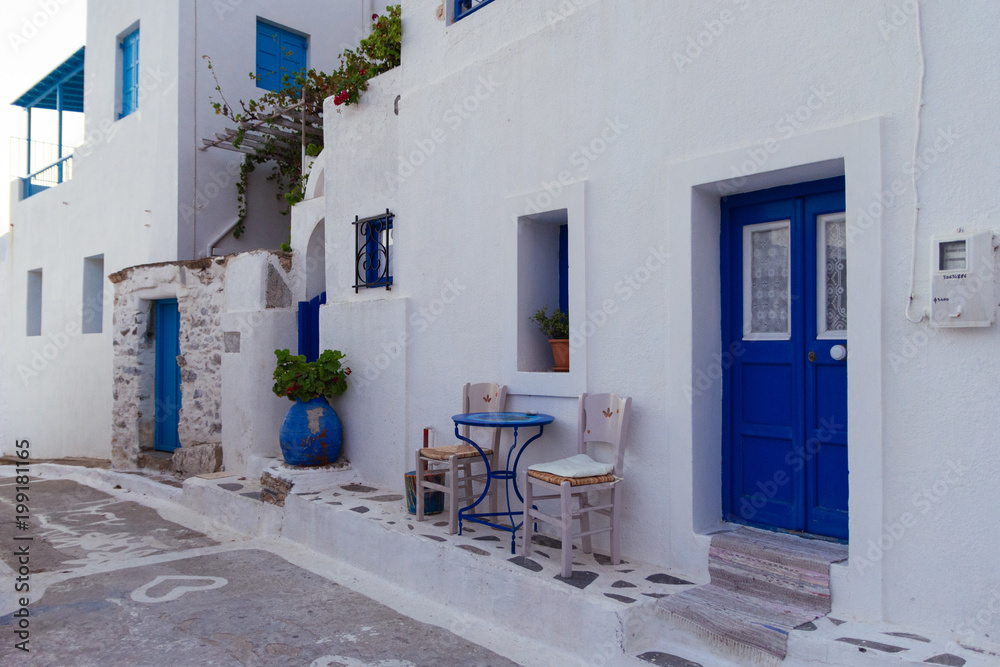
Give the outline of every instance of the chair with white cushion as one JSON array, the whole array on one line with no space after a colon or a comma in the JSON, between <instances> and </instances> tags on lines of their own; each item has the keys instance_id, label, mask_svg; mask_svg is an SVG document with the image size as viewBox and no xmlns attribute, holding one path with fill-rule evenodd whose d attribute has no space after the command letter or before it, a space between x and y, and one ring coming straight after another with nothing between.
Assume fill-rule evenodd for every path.
<instances>
[{"instance_id":1,"label":"chair with white cushion","mask_svg":"<svg viewBox=\"0 0 1000 667\"><path fill-rule=\"evenodd\" d=\"M458 511L460 507L472 504L478 496L474 494L473 482L485 484L486 472L473 474L472 467L475 463L483 464L482 457L472 445L461 444L418 449L416 453L416 521L424 521L424 490L441 491L448 495L447 504L449 515L449 534L458 532ZM462 413L491 412L500 412L504 410L507 392L506 386L492 383L467 384L463 386ZM492 429L488 444L483 436L470 437L470 426L463 424L461 434L479 444L490 461L490 469L497 469L500 434L500 429ZM493 484L490 489L489 502L490 512L497 512L497 488L502 485ZM430 481L425 475L446 471L445 484L440 484Z\"/></svg>"},{"instance_id":2,"label":"chair with white cushion","mask_svg":"<svg viewBox=\"0 0 1000 667\"><path fill-rule=\"evenodd\" d=\"M620 486L631 401L630 397L619 397L613 394L583 394L579 397L577 455L550 463L531 465L523 475L524 505L522 555L530 556L534 523L539 520L555 525L561 531L562 577L570 577L572 573L572 540L581 537L583 553L592 553L591 535L610 531L611 563L620 564ZM613 463L600 463L586 453L590 442L602 442L610 444L613 450ZM544 513L533 506L534 501L560 500L560 514L554 517ZM590 530L590 513L598 513L610 516L610 526ZM610 501L593 505L588 494L610 490ZM581 531L573 533L573 522L578 518ZM553 492L547 495L536 495L536 491ZM573 497L578 499L578 508L573 508Z\"/></svg>"}]
</instances>

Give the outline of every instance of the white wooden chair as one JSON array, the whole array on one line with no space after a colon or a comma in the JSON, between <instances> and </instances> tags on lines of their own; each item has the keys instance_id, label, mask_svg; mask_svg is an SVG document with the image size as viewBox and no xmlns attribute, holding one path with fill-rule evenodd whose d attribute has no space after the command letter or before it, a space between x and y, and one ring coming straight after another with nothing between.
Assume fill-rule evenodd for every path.
<instances>
[{"instance_id":1,"label":"white wooden chair","mask_svg":"<svg viewBox=\"0 0 1000 667\"><path fill-rule=\"evenodd\" d=\"M483 459L472 445L462 443L453 445L418 449L416 453L416 521L424 521L424 489L444 492L447 496L447 505L449 516L449 534L458 532L458 509L472 503L479 495L474 495L473 482L485 483L486 472L473 474L472 466ZM488 412L502 412L505 406L507 391L506 386L489 383L466 384L463 389L461 413ZM483 436L471 437L469 426L463 424L461 434L479 444L488 458L492 469L497 469L500 441L500 429L493 429L488 443ZM493 483L490 488L489 502L490 512L497 512L498 489L504 485ZM427 479L425 475L443 471L447 471L445 484L438 484Z\"/></svg>"},{"instance_id":2,"label":"white wooden chair","mask_svg":"<svg viewBox=\"0 0 1000 667\"><path fill-rule=\"evenodd\" d=\"M534 522L539 520L555 525L561 530L562 577L570 577L572 573L572 540L581 537L583 553L592 552L591 535L610 531L611 562L616 565L620 563L620 524L622 467L631 405L631 397L619 397L613 394L581 394L578 405L578 420L577 455L568 459L529 467L523 475L524 505L522 554L530 557ZM587 455L587 444L596 441L608 443L613 447L613 464L601 464ZM550 516L533 507L534 501L560 499L560 516ZM610 526L590 530L590 514L594 512L610 516ZM610 503L590 505L589 493L610 490ZM573 522L577 518L580 522L580 532L573 533ZM535 495L536 489L555 492L548 495ZM579 507L574 510L572 501L575 496L579 501Z\"/></svg>"}]
</instances>

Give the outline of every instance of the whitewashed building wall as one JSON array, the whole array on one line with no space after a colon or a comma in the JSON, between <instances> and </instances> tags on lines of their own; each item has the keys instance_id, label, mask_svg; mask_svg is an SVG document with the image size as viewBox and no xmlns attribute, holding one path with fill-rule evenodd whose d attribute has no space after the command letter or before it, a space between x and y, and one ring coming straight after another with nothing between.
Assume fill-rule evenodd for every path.
<instances>
[{"instance_id":1,"label":"whitewashed building wall","mask_svg":"<svg viewBox=\"0 0 1000 667\"><path fill-rule=\"evenodd\" d=\"M994 566L1000 538L987 529L996 506L1000 459L992 447L1000 421L998 329L938 330L906 319L911 262L916 262L914 314L928 304L929 237L960 227L998 231L1000 131L993 122L1000 72L992 31L1000 8L984 0L961 4L924 1L920 38L913 3L856 1L785 6L742 0L679 3L584 0L533 3L498 0L453 25L438 17L438 0L405 3L403 66L374 82L358 107L328 114L325 236L328 303L322 310L321 344L346 352L354 372L351 389L333 402L344 418L345 453L366 480L398 486L425 425L435 426L439 445L450 441L462 383L492 380L509 385L509 408L551 412L557 420L525 455L527 463L572 454L577 393L611 391L634 397L626 466L623 554L706 578L708 532L721 525L721 381L706 381L720 356L719 202L722 195L845 175L851 270L849 275L850 561L834 567L833 602L837 615L943 629L989 644L999 621L969 622L989 603L1000 578ZM518 215L566 208L570 233L571 325L577 334L569 375L518 372L518 271L529 271L515 230ZM353 221L389 209L395 214L393 290L353 290ZM915 149L921 210L913 257ZM917 142L922 57L927 66Z\"/></svg>"},{"instance_id":2,"label":"whitewashed building wall","mask_svg":"<svg viewBox=\"0 0 1000 667\"><path fill-rule=\"evenodd\" d=\"M365 34L372 14L386 4L367 0L346 0L333 3L299 0L276 3L259 0L205 2L192 0L89 2L85 78L85 144L74 152L74 179L11 205L11 246L4 265L11 284L0 315L7 322L2 341L6 361L0 370L9 400L2 408L11 436L0 445L0 452L11 453L13 436L31 440L33 456L44 458L70 455L110 458L112 434L112 285L104 280L101 333L82 333L81 322L96 310L84 306L81 287L84 258L102 255L105 277L128 266L209 256L212 244L237 218L236 184L240 155L219 149L200 151L201 138L211 138L228 123L211 108L209 97L220 98L203 56L211 57L219 83L231 104L262 95L247 75L255 70L256 22L258 17L309 35L308 65L328 72L337 68L337 55ZM230 236L216 244L215 255L260 248L275 249L288 238L289 218L281 215L264 167L253 174L246 234L237 241ZM118 40L136 25L140 31L138 110L119 120L120 76ZM27 272L42 269L42 335L25 336ZM59 419L52 419L51 410L41 405L59 405Z\"/></svg>"}]
</instances>

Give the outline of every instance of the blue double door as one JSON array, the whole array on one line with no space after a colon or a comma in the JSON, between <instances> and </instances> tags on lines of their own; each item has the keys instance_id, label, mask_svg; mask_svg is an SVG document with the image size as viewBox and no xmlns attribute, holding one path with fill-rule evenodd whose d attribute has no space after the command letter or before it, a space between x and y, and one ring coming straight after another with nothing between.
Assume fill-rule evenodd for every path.
<instances>
[{"instance_id":1,"label":"blue double door","mask_svg":"<svg viewBox=\"0 0 1000 667\"><path fill-rule=\"evenodd\" d=\"M736 522L847 539L848 527L846 218L843 177L727 197L722 201L723 407L723 508L726 519Z\"/></svg>"}]
</instances>

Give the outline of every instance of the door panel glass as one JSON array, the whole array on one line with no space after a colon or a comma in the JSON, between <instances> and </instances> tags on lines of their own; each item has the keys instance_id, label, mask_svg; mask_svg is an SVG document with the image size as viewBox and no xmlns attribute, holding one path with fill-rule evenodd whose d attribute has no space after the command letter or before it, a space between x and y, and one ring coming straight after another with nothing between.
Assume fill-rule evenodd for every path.
<instances>
[{"instance_id":1,"label":"door panel glass","mask_svg":"<svg viewBox=\"0 0 1000 667\"><path fill-rule=\"evenodd\" d=\"M748 340L788 340L790 336L790 220L745 226L743 242L744 338Z\"/></svg>"},{"instance_id":2,"label":"door panel glass","mask_svg":"<svg viewBox=\"0 0 1000 667\"><path fill-rule=\"evenodd\" d=\"M817 275L821 283L818 287L819 306L818 311L820 319L818 330L821 338L845 338L847 333L847 296L846 283L847 273L846 238L846 221L843 213L818 217L819 261L820 270Z\"/></svg>"}]
</instances>

